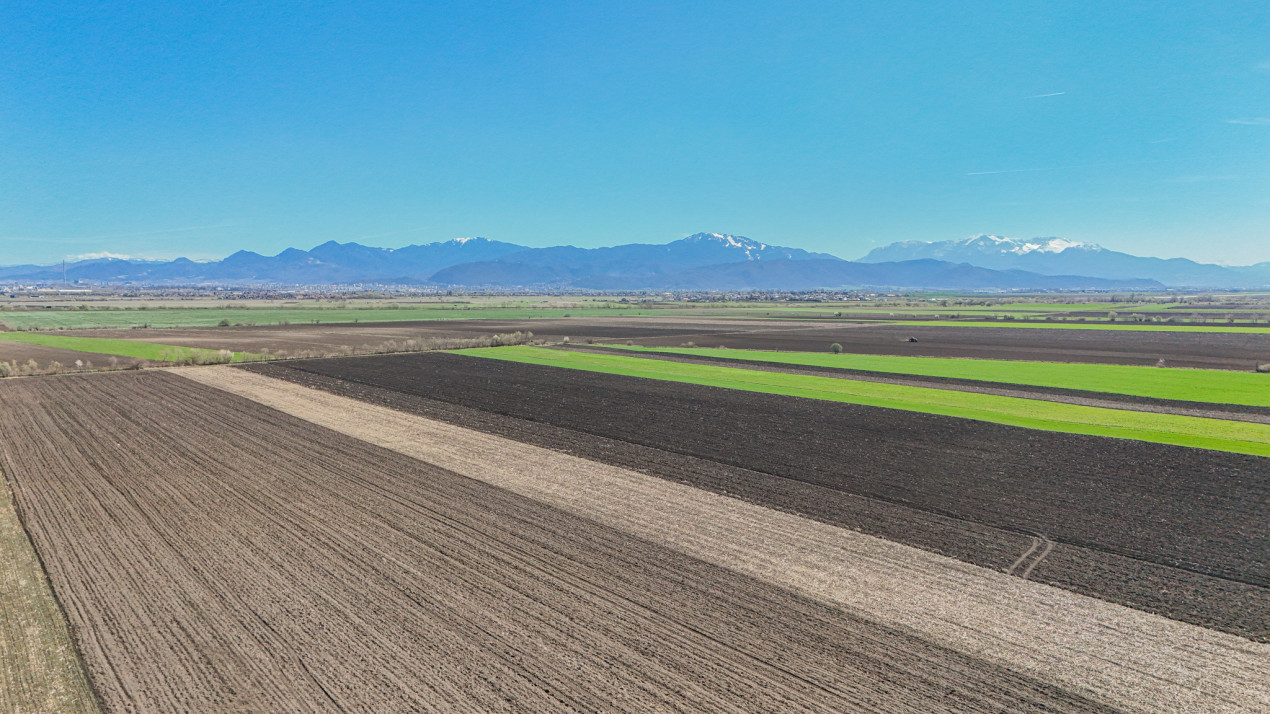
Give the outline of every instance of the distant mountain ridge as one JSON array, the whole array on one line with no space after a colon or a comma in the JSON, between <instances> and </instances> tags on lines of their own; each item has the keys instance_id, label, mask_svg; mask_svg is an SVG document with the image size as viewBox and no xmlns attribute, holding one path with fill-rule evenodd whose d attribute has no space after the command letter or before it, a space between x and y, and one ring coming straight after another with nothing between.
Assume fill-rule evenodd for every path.
<instances>
[{"instance_id":1,"label":"distant mountain ridge","mask_svg":"<svg viewBox=\"0 0 1270 714\"><path fill-rule=\"evenodd\" d=\"M872 250L859 262L874 263L929 259L944 260L997 270L1024 270L1045 275L1079 275L1112 279L1141 278L1155 280L1171 287L1214 288L1256 288L1270 285L1270 262L1240 267L1229 267L1200 263L1182 258L1166 259L1136 256L1107 249L1095 244L1071 241L1060 238L1038 238L1026 240L982 234L962 239L936 242L903 241Z\"/></svg>"},{"instance_id":2,"label":"distant mountain ridge","mask_svg":"<svg viewBox=\"0 0 1270 714\"><path fill-rule=\"evenodd\" d=\"M561 247L535 248L480 238L465 238L393 249L330 241L308 250L290 248L270 257L243 249L220 261L198 262L180 258L168 262L108 258L80 261L66 265L66 277L87 283L162 285L292 285L407 284L445 288L612 290L707 290L852 288L937 289L1102 289L1154 290L1165 287L1157 280L1119 275L1091 275L1077 271L1048 274L1014 268L1002 269L935 257L859 262L846 261L832 255L767 244L741 236L718 233L700 233L664 244L633 244L596 248ZM26 266L0 268L0 282L61 282L62 266ZM1016 254L1064 254L1075 244L1053 243L1017 246ZM932 244L905 243L887 248L897 251L916 250ZM984 243L1003 244L1010 239L993 239Z\"/></svg>"}]
</instances>

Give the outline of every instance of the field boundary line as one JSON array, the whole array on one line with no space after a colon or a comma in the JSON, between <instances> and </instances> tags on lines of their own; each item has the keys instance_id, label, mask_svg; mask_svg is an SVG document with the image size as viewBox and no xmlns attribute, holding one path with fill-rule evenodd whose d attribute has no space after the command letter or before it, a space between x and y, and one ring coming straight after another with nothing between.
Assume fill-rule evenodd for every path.
<instances>
[{"instance_id":1,"label":"field boundary line","mask_svg":"<svg viewBox=\"0 0 1270 714\"><path fill-rule=\"evenodd\" d=\"M875 622L902 629L966 654L995 662L1071 691L1135 711L1253 711L1270 708L1270 646L1036 583L882 539L631 471L229 367L177 371L185 378L247 398L305 420L556 507L709 562L843 608Z\"/></svg>"}]
</instances>

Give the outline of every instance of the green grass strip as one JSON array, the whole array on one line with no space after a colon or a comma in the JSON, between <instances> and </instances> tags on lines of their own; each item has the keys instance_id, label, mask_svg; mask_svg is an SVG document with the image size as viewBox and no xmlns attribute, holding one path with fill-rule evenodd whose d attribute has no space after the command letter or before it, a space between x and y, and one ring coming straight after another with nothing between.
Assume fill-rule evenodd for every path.
<instances>
[{"instance_id":1,"label":"green grass strip","mask_svg":"<svg viewBox=\"0 0 1270 714\"><path fill-rule=\"evenodd\" d=\"M1163 324L1094 322L1079 323L1073 322L1053 322L1039 323L942 320L906 320L892 323L913 326L942 326L1003 328L1136 331L1157 332L1233 333L1244 334L1270 334L1270 327L1199 325L1167 325Z\"/></svg>"},{"instance_id":2,"label":"green grass strip","mask_svg":"<svg viewBox=\"0 0 1270 714\"><path fill-rule=\"evenodd\" d=\"M72 351L113 355L155 361L179 362L195 360L199 358L209 361L218 354L217 350L186 347L120 339L67 336L25 332L0 332L0 340L13 341L64 349ZM245 352L234 352L232 360L236 362L263 359L263 355Z\"/></svg>"},{"instance_id":3,"label":"green grass strip","mask_svg":"<svg viewBox=\"0 0 1270 714\"><path fill-rule=\"evenodd\" d=\"M1216 370L1117 365L871 355L700 348L681 348L604 345L609 348L640 352L656 352L724 359L760 361L788 365L850 369L884 373L974 380L1033 386L1073 389L1142 397L1210 403L1270 407L1270 374Z\"/></svg>"},{"instance_id":4,"label":"green grass strip","mask_svg":"<svg viewBox=\"0 0 1270 714\"><path fill-rule=\"evenodd\" d=\"M1128 439L1270 457L1270 425L1263 424L1094 407L958 391L860 381L840 378L757 371L731 367L682 363L629 356L575 352L529 347L501 347L457 350L457 354L487 358L771 394L810 398L964 418L1041 430Z\"/></svg>"}]
</instances>

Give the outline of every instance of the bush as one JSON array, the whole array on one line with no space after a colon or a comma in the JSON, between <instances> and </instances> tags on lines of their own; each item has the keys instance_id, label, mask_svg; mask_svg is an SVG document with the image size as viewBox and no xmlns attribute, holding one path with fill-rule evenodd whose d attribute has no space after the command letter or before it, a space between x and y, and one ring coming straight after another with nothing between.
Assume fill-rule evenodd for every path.
<instances>
[{"instance_id":1,"label":"bush","mask_svg":"<svg viewBox=\"0 0 1270 714\"><path fill-rule=\"evenodd\" d=\"M230 326L230 321L227 319L223 318L218 322L218 326L222 327L226 327Z\"/></svg>"},{"instance_id":2,"label":"bush","mask_svg":"<svg viewBox=\"0 0 1270 714\"><path fill-rule=\"evenodd\" d=\"M830 344L830 351L835 354L840 354L843 349L841 344L837 343Z\"/></svg>"},{"instance_id":3,"label":"bush","mask_svg":"<svg viewBox=\"0 0 1270 714\"><path fill-rule=\"evenodd\" d=\"M0 378L12 376L16 370L13 364L9 362L0 362Z\"/></svg>"}]
</instances>

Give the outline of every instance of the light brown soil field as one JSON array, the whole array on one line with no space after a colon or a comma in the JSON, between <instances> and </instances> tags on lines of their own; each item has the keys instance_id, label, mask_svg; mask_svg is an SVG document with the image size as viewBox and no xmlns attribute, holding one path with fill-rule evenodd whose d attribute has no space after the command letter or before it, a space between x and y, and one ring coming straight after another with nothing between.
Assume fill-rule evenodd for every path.
<instances>
[{"instance_id":1,"label":"light brown soil field","mask_svg":"<svg viewBox=\"0 0 1270 714\"><path fill-rule=\"evenodd\" d=\"M30 360L35 360L41 369L47 368L54 360L74 372L76 359L86 363L91 362L94 368L99 369L110 367L112 355L93 353L88 353L9 340L0 340L0 362L16 362L19 366ZM137 364L142 360L128 357L115 357L117 366L123 368Z\"/></svg>"},{"instance_id":2,"label":"light brown soil field","mask_svg":"<svg viewBox=\"0 0 1270 714\"><path fill-rule=\"evenodd\" d=\"M352 411L343 415L379 437L427 446L438 459L461 465L473 479L164 372L120 373L0 382L0 464L11 477L31 535L76 633L92 683L110 711L424 711L1002 711L1105 711L1080 691L1138 702L1201 703L1231 710L1266 701L1260 648L1141 613L1106 618L1106 606L1012 579L958 563L950 570L923 553L835 529L818 534L792 518L688 488L631 492L610 467L469 432L464 442L436 442L415 430L409 414ZM1001 663L1018 654L1035 663L1069 660L1072 632L1104 638L1106 627L1124 627L1137 641L1129 654L1114 634L1090 654L1110 654L1194 688L1159 683L1115 666L1070 690ZM944 584L942 609L976 610L1019 632L964 633L957 611L941 626L950 641L940 644L880 613L909 611L935 581ZM264 380L309 409L326 407L308 390L242 371L188 370L203 381ZM582 516L599 502L634 519L616 524L640 533L665 516L682 515L654 541ZM548 503L487 483L480 478L522 485ZM694 541L713 560L736 560L728 568L684 553ZM688 511L660 513L675 501Z\"/></svg>"},{"instance_id":3,"label":"light brown soil field","mask_svg":"<svg viewBox=\"0 0 1270 714\"><path fill-rule=\"evenodd\" d=\"M594 318L542 319L518 320L472 320L342 324L301 324L246 327L233 327L76 330L75 335L136 340L183 346L251 352L284 351L293 354L312 352L337 354L340 347L358 348L375 347L391 340L479 337L518 331L532 331L536 336L551 340L569 337L575 341L658 337L707 334L737 329L734 321L679 319L656 320L641 318Z\"/></svg>"},{"instance_id":4,"label":"light brown soil field","mask_svg":"<svg viewBox=\"0 0 1270 714\"><path fill-rule=\"evenodd\" d=\"M98 711L97 704L76 654L64 616L50 589L39 561L13 507L7 483L0 472L0 711L16 713L56 712L73 713Z\"/></svg>"},{"instance_id":5,"label":"light brown soil field","mask_svg":"<svg viewBox=\"0 0 1270 714\"><path fill-rule=\"evenodd\" d=\"M188 378L238 393L310 421L484 481L697 558L816 599L891 628L918 633L923 638L1118 707L1143 711L1252 711L1270 706L1270 647L1015 578L908 547L645 475L342 397L231 368L183 371Z\"/></svg>"}]
</instances>

